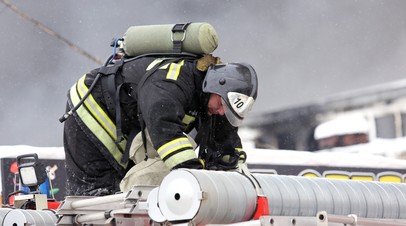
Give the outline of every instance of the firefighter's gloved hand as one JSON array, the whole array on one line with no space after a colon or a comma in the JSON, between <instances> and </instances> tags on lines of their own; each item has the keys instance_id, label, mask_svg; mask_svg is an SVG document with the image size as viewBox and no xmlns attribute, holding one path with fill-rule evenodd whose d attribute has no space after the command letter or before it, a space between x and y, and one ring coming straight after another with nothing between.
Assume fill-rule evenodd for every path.
<instances>
[{"instance_id":1,"label":"firefighter's gloved hand","mask_svg":"<svg viewBox=\"0 0 406 226\"><path fill-rule=\"evenodd\" d=\"M186 161L173 167L173 169L183 168L194 169L202 169L204 168L202 164L202 162L197 159L192 159L187 161Z\"/></svg>"},{"instance_id":2,"label":"firefighter's gloved hand","mask_svg":"<svg viewBox=\"0 0 406 226\"><path fill-rule=\"evenodd\" d=\"M221 62L220 58L219 57L215 57L210 54L206 54L201 58L197 60L196 64L196 68L200 71L205 72L203 71L207 71L209 66L215 64L220 64Z\"/></svg>"},{"instance_id":3,"label":"firefighter's gloved hand","mask_svg":"<svg viewBox=\"0 0 406 226\"><path fill-rule=\"evenodd\" d=\"M218 154L215 158L214 155L210 161L205 163L205 168L209 170L223 170L225 171L229 170L233 170L237 168L239 163L241 160L240 151L234 149L230 150L229 150L222 153L218 153ZM241 162L245 162L245 160Z\"/></svg>"}]
</instances>

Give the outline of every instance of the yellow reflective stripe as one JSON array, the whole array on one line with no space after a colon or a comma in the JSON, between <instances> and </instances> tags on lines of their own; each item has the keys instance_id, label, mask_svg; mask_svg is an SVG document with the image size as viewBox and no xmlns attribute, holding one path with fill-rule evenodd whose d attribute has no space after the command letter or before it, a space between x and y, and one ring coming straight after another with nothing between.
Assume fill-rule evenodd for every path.
<instances>
[{"instance_id":1,"label":"yellow reflective stripe","mask_svg":"<svg viewBox=\"0 0 406 226\"><path fill-rule=\"evenodd\" d=\"M155 59L153 62L152 61L149 65L146 70L147 71L148 71L154 67L156 65L162 62L164 60L169 58L157 58L159 59ZM165 64L158 69L166 69L168 66L168 64Z\"/></svg>"},{"instance_id":2,"label":"yellow reflective stripe","mask_svg":"<svg viewBox=\"0 0 406 226\"><path fill-rule=\"evenodd\" d=\"M186 137L182 137L171 141L161 146L157 151L160 156L161 159L163 160L167 167L172 168L179 164L189 160L197 158L195 153L193 149L193 145L190 142Z\"/></svg>"},{"instance_id":3,"label":"yellow reflective stripe","mask_svg":"<svg viewBox=\"0 0 406 226\"><path fill-rule=\"evenodd\" d=\"M168 155L178 150L185 148L189 148L193 150L193 146L192 145L188 139L184 137L183 137L171 141L161 146L158 150L158 154L160 155L161 159L163 159Z\"/></svg>"},{"instance_id":4,"label":"yellow reflective stripe","mask_svg":"<svg viewBox=\"0 0 406 226\"><path fill-rule=\"evenodd\" d=\"M196 159L197 158L195 153L193 149L187 149L175 154L176 155L171 156L167 159L164 162L167 167L171 169L177 165L181 163L185 162L192 159Z\"/></svg>"},{"instance_id":5,"label":"yellow reflective stripe","mask_svg":"<svg viewBox=\"0 0 406 226\"><path fill-rule=\"evenodd\" d=\"M89 129L99 140L109 151L117 162L125 169L128 165L121 163L122 155L121 151L119 149L113 139L99 123L89 111L82 105L75 111L83 122ZM80 100L80 96L78 94L79 84L75 84L70 90L70 97L73 104L74 105L78 104ZM125 140L119 144L123 151L126 143ZM88 98L92 97L93 101L95 100L90 94Z\"/></svg>"},{"instance_id":6,"label":"yellow reflective stripe","mask_svg":"<svg viewBox=\"0 0 406 226\"><path fill-rule=\"evenodd\" d=\"M113 138L114 140L117 139L115 132L116 131L116 127L115 125L109 117L97 103L94 99L92 95L89 95L87 99L84 102L84 103L90 112L101 124ZM88 89L84 82L85 78L85 76L83 76L83 77L79 79L78 84L77 86L80 97L81 98L85 95L88 90Z\"/></svg>"},{"instance_id":7,"label":"yellow reflective stripe","mask_svg":"<svg viewBox=\"0 0 406 226\"><path fill-rule=\"evenodd\" d=\"M170 67L167 74L166 78L169 79L173 80L177 80L181 67L184 65L184 60L183 60L179 63L171 63Z\"/></svg>"},{"instance_id":8,"label":"yellow reflective stripe","mask_svg":"<svg viewBox=\"0 0 406 226\"><path fill-rule=\"evenodd\" d=\"M195 117L190 115L188 115L186 114L183 119L182 122L183 123L186 125L188 125L194 121L195 121Z\"/></svg>"}]
</instances>

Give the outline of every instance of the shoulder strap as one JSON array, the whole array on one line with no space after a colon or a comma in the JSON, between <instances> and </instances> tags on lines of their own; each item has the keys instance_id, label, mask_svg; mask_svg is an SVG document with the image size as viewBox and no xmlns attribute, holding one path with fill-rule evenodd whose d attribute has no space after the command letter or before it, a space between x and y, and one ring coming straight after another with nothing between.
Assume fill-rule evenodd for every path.
<instances>
[{"instance_id":1,"label":"shoulder strap","mask_svg":"<svg viewBox=\"0 0 406 226\"><path fill-rule=\"evenodd\" d=\"M113 66L107 68L102 66L99 70L99 74L105 75L101 77L103 95L107 108L107 109L111 116L115 115L116 119L116 136L117 138L115 142L118 143L123 140L121 128L121 111L119 95L122 84L119 84L116 89L116 77L117 73L122 67L124 63L123 59L118 60Z\"/></svg>"},{"instance_id":2,"label":"shoulder strap","mask_svg":"<svg viewBox=\"0 0 406 226\"><path fill-rule=\"evenodd\" d=\"M106 104L107 110L112 116L115 114L116 108L116 103L115 98L114 100L116 90L115 77L115 72L114 74L110 74L106 76L101 77L101 84L103 96Z\"/></svg>"}]
</instances>

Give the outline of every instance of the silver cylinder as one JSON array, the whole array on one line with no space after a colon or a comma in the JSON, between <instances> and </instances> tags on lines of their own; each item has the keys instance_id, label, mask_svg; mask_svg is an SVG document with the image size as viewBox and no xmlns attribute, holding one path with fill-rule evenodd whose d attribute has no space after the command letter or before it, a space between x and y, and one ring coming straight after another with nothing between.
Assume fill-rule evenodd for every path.
<instances>
[{"instance_id":1,"label":"silver cylinder","mask_svg":"<svg viewBox=\"0 0 406 226\"><path fill-rule=\"evenodd\" d=\"M368 218L381 218L402 219L406 218L406 184L387 183L366 181L345 180L318 178L310 178L295 176L288 176L257 174L253 174L259 183L268 199L270 214L277 216L316 216L317 212L321 211L325 211L330 214L340 215L355 214L359 217Z\"/></svg>"},{"instance_id":2,"label":"silver cylinder","mask_svg":"<svg viewBox=\"0 0 406 226\"><path fill-rule=\"evenodd\" d=\"M7 213L2 223L2 225L7 225L20 226L31 225L42 226L55 225L57 221L57 218L54 212L47 210L32 210L14 209Z\"/></svg>"},{"instance_id":3,"label":"silver cylinder","mask_svg":"<svg viewBox=\"0 0 406 226\"><path fill-rule=\"evenodd\" d=\"M238 173L234 172L209 171L203 170L189 170L183 169L181 170L175 170L165 177L159 188L158 195L158 199L159 207L164 217L169 221L192 220L198 225L202 225L220 223L234 223L249 220L255 212L257 200L256 190L250 180L246 177Z\"/></svg>"},{"instance_id":4,"label":"silver cylinder","mask_svg":"<svg viewBox=\"0 0 406 226\"><path fill-rule=\"evenodd\" d=\"M0 208L0 225L2 225L1 223L3 222L5 217L12 209L10 208Z\"/></svg>"}]
</instances>

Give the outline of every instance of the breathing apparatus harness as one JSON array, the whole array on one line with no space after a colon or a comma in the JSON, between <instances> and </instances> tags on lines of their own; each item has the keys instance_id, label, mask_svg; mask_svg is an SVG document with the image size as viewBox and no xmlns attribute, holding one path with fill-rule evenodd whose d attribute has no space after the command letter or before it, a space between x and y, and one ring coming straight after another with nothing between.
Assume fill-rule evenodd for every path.
<instances>
[{"instance_id":1,"label":"breathing apparatus harness","mask_svg":"<svg viewBox=\"0 0 406 226\"><path fill-rule=\"evenodd\" d=\"M68 119L84 102L90 94L94 87L97 83L99 79L103 76L115 74L121 69L122 65L126 62L132 61L143 57L152 56L167 56L165 55L174 56L188 56L197 57L197 55L189 53L182 53L183 40L185 40L187 27L192 23L190 21L189 23L175 24L172 28L171 40L173 44L173 53L154 53L142 54L125 60L123 55L120 60L115 61L116 55L121 54L117 52L117 47L120 41L121 42L125 40L122 38L113 39L113 40L110 46L114 47L112 56L110 56L99 70L93 82L89 88L88 91L76 106L73 107L70 111L66 112L63 116L58 119L62 123ZM175 33L183 33L182 39L175 39L174 36ZM113 64L112 67L108 65Z\"/></svg>"},{"instance_id":2,"label":"breathing apparatus harness","mask_svg":"<svg viewBox=\"0 0 406 226\"><path fill-rule=\"evenodd\" d=\"M186 29L190 23L183 24L175 24L172 29L171 41L173 42L173 53L148 53L125 59L125 56L117 50L118 43L123 41L123 38L113 39L111 46L114 47L113 53L99 69L96 76L88 90L80 101L62 116L58 119L62 123L65 121L76 112L79 107L82 106L85 101L89 96L97 83L101 80L102 86L108 88L102 91L108 110L111 115L115 112L116 120L116 143L120 143L123 139L121 117L120 94L120 90L124 82L117 87L116 88L115 79L117 72L121 70L124 64L144 57L165 57L165 59L146 72L141 78L138 87L142 86L151 74L158 70L162 65L176 62L182 59L198 59L201 55L186 52L182 52L182 46L186 33ZM141 128L143 143L146 151L145 121L143 120L142 113L138 106L137 112ZM174 33L183 33L182 39L174 39ZM128 161L128 147L122 161L123 163Z\"/></svg>"}]
</instances>

